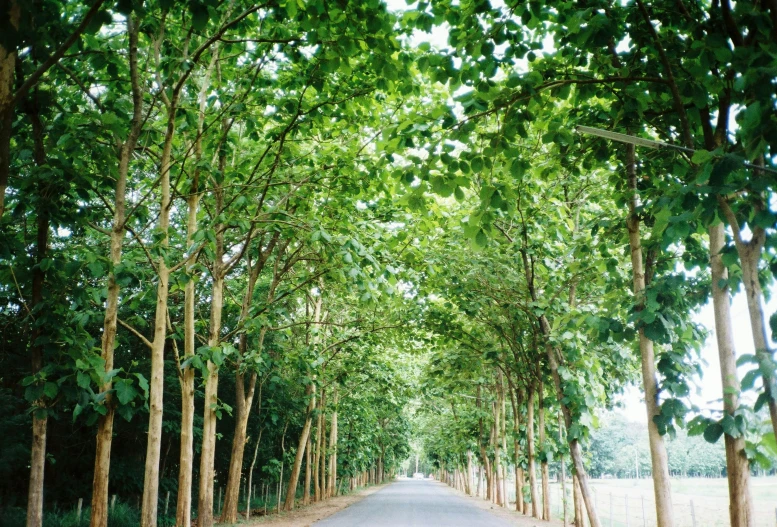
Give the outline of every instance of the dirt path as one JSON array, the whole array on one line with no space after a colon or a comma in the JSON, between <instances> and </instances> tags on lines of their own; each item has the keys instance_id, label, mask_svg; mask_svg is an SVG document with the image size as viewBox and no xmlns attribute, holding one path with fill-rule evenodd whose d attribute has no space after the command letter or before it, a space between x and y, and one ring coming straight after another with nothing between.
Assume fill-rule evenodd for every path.
<instances>
[{"instance_id":1,"label":"dirt path","mask_svg":"<svg viewBox=\"0 0 777 527\"><path fill-rule=\"evenodd\" d=\"M253 518L247 523L243 522L242 525L301 527L308 527L317 521L332 515L341 510L384 488L386 484L363 489L344 496L340 496L321 502L315 503L305 507L298 507L294 511Z\"/></svg>"}]
</instances>

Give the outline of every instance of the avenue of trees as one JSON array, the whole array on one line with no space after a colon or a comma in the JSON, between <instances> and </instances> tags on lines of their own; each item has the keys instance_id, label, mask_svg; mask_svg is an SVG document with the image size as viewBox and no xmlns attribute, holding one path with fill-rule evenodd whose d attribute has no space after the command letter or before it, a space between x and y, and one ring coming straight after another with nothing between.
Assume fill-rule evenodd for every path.
<instances>
[{"instance_id":1,"label":"avenue of trees","mask_svg":"<svg viewBox=\"0 0 777 527\"><path fill-rule=\"evenodd\" d=\"M141 526L232 523L248 512L257 484L285 510L393 477L417 440L440 478L470 493L477 484L493 502L506 507L508 474L514 469L518 511L548 520L550 465L573 490L575 521L601 527L588 479L606 471L591 460L599 416L630 383L642 387L658 527L674 526L670 475L678 472L668 438L685 435L724 445L732 527L755 526L749 478L777 461L776 319L764 310L777 267L775 146L777 133L777 3L728 0L538 1L437 0L387 6L381 0L1 0L0 11L0 423L0 517L3 523L43 526L56 509L83 498L91 526L108 526L114 494L135 510ZM720 360L720 405L699 409L689 397L706 333L691 316L708 301L715 309L714 337ZM576 132L582 125L672 144L676 149L635 146ZM730 300L738 290L746 296L750 328L732 328ZM734 331L751 334L755 354L735 350ZM428 34L442 32L448 42L430 45Z\"/></svg>"}]
</instances>

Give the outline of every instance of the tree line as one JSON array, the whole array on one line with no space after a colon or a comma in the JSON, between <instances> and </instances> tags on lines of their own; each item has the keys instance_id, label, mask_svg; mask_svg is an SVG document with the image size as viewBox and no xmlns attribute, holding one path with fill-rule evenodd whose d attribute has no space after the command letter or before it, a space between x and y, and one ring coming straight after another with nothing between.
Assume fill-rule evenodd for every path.
<instances>
[{"instance_id":1,"label":"tree line","mask_svg":"<svg viewBox=\"0 0 777 527\"><path fill-rule=\"evenodd\" d=\"M489 499L507 506L507 466L515 465L520 509L548 519L550 508L537 497L554 459L569 459L577 518L601 526L590 490L585 452L602 408L610 407L626 383L638 382L643 389L658 526L673 526L668 438L682 430L725 445L731 526L754 526L749 480L756 467L771 467L777 454L774 341L764 302L775 273L774 146L777 142L773 61L777 55L777 9L769 2L513 2L419 2L392 13L380 2L159 0L7 2L3 3L0 50L0 242L5 406L18 434L9 467L30 478L26 502L11 488L3 494L26 504L28 525L42 525L45 482L57 472L46 456L56 447L47 437L95 436L90 492L92 525L105 525L116 463L129 462L113 445L133 436L141 525L157 525L161 484L177 489L176 523L189 525L195 505L198 525L212 525L216 475L227 478L221 521L235 521L251 436L264 430L262 455L291 467L284 508L294 507L297 485L323 499L345 474L356 484L392 473L408 453L411 431L421 438L440 475L463 483L480 466ZM706 336L690 315L712 301L721 371L721 408L697 408L690 400L690 376L702 368L697 354ZM739 289L746 295L755 354L736 354L729 299ZM580 125L633 136L626 145L577 131ZM445 47L418 42L436 27L448 31ZM229 453L216 440L231 423ZM10 416L23 408L28 420Z\"/></svg>"}]
</instances>

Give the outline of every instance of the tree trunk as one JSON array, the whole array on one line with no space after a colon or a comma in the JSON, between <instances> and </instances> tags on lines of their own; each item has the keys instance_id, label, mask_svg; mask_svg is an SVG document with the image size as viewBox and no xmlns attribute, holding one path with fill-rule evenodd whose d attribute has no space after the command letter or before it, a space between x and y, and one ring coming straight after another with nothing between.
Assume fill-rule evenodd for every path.
<instances>
[{"instance_id":1,"label":"tree trunk","mask_svg":"<svg viewBox=\"0 0 777 527\"><path fill-rule=\"evenodd\" d=\"M198 507L198 527L212 527L213 521L216 429L217 418L219 367L209 360L206 363L207 375L205 382L203 425L199 478ZM223 224L217 222L215 226L215 248L211 272L213 281L211 299L208 346L213 349L220 344L221 325L223 309L223 295L225 274L223 261L224 253ZM216 204L213 218L218 218L224 207L224 197L222 184L216 182L214 189ZM222 154L219 161L219 171L223 174L226 161Z\"/></svg>"},{"instance_id":2,"label":"tree trunk","mask_svg":"<svg viewBox=\"0 0 777 527\"><path fill-rule=\"evenodd\" d=\"M157 527L157 518L159 479L163 416L164 356L167 326L169 282L170 273L164 256L160 256L157 261L157 273L158 279L153 341L151 347L151 378L149 384L149 420L142 503L141 510L141 524L145 527ZM172 204L170 178L172 144L175 133L175 124L178 96L174 93L168 105L167 118L167 126L160 163L160 208L157 228L161 236L160 243L164 251L169 245L168 235L170 214Z\"/></svg>"},{"instance_id":3,"label":"tree trunk","mask_svg":"<svg viewBox=\"0 0 777 527\"><path fill-rule=\"evenodd\" d=\"M333 398L331 419L329 445L331 452L329 458L329 477L327 489L328 491L328 497L334 497L336 494L337 472L337 449L338 427L338 417L337 410L338 398L337 385L333 385ZM381 483L383 478L383 465L381 459Z\"/></svg>"},{"instance_id":4,"label":"tree trunk","mask_svg":"<svg viewBox=\"0 0 777 527\"><path fill-rule=\"evenodd\" d=\"M585 514L583 509L584 505L584 501L582 496L578 477L573 474L573 491L574 513L574 524L578 527L584 527L585 522L584 519Z\"/></svg>"},{"instance_id":5,"label":"tree trunk","mask_svg":"<svg viewBox=\"0 0 777 527\"><path fill-rule=\"evenodd\" d=\"M549 478L549 469L547 459L544 453L546 440L545 418L545 414L543 390L543 386L540 382L538 393L538 417L539 439L540 447L543 451L541 462L542 498L543 507L542 510L542 519L550 521L550 501Z\"/></svg>"},{"instance_id":6,"label":"tree trunk","mask_svg":"<svg viewBox=\"0 0 777 527\"><path fill-rule=\"evenodd\" d=\"M244 386L245 382L242 372L236 374L236 394L235 429L232 444L231 456L224 502L220 519L220 523L235 523L237 519L240 486L245 448L247 436L247 427L253 400L257 377L256 372L250 375L247 393ZM260 342L264 339L260 337Z\"/></svg>"},{"instance_id":7,"label":"tree trunk","mask_svg":"<svg viewBox=\"0 0 777 527\"><path fill-rule=\"evenodd\" d=\"M10 172L10 142L12 134L12 126L14 114L13 95L14 73L16 64L17 52L0 45L0 219L3 217L5 207L4 203L5 193ZM19 30L20 10L17 0L10 0L7 5L7 12L1 14L8 17L9 25L15 29Z\"/></svg>"},{"instance_id":8,"label":"tree trunk","mask_svg":"<svg viewBox=\"0 0 777 527\"><path fill-rule=\"evenodd\" d=\"M178 371L181 396L181 417L180 450L176 518L176 525L191 526L192 488L195 401L194 390L195 368L190 364ZM197 135L194 143L195 165L192 181L187 198L187 223L186 246L190 251L194 244L194 238L198 225L197 217L200 198L199 182L201 174L200 163L202 156L202 140L208 89L210 85L210 78L218 54L214 53L199 92L199 109ZM195 356L195 293L194 266L197 255L193 250L185 265L185 272L189 279L186 283L184 293L184 362Z\"/></svg>"},{"instance_id":9,"label":"tree trunk","mask_svg":"<svg viewBox=\"0 0 777 527\"><path fill-rule=\"evenodd\" d=\"M535 453L534 418L534 405L536 392L532 386L529 392L527 407L527 453L530 491L532 516L535 518L540 518L539 498L537 490Z\"/></svg>"},{"instance_id":10,"label":"tree trunk","mask_svg":"<svg viewBox=\"0 0 777 527\"><path fill-rule=\"evenodd\" d=\"M316 450L313 461L314 501L317 502L321 501L322 497L321 489L320 468L321 453L324 421L323 417L325 398L325 388L322 388L321 398L320 398L317 418L316 431Z\"/></svg>"},{"instance_id":11,"label":"tree trunk","mask_svg":"<svg viewBox=\"0 0 777 527\"><path fill-rule=\"evenodd\" d=\"M758 363L768 365L773 364L773 353L769 347L762 300L763 294L758 275L758 268L766 238L766 231L761 226L752 226L751 240L744 242L738 221L728 202L720 197L720 203L725 216L731 226L737 251L742 269L742 279L745 290L752 336ZM773 368L761 367L763 386L773 431L777 436L777 401L773 392L775 385ZM755 206L756 212L764 206Z\"/></svg>"},{"instance_id":12,"label":"tree trunk","mask_svg":"<svg viewBox=\"0 0 777 527\"><path fill-rule=\"evenodd\" d=\"M513 422L514 444L513 460L516 468L515 488L516 496L516 511L526 514L526 505L523 498L524 475L523 470L520 464L521 460L519 433L519 402L517 388L514 388L510 399L514 418Z\"/></svg>"},{"instance_id":13,"label":"tree trunk","mask_svg":"<svg viewBox=\"0 0 777 527\"><path fill-rule=\"evenodd\" d=\"M740 385L737 374L736 355L730 312L730 296L728 286L728 271L722 261L721 253L725 244L724 224L709 226L710 252L710 263L712 275L712 291L715 322L715 332L719 355L723 392L724 412L732 417L739 404ZM743 435L735 439L728 434L724 434L729 495L729 509L730 523L732 527L752 527L753 519L749 482L750 472L748 460L744 452L745 442Z\"/></svg>"},{"instance_id":14,"label":"tree trunk","mask_svg":"<svg viewBox=\"0 0 777 527\"><path fill-rule=\"evenodd\" d=\"M467 450L467 467L466 471L467 475L465 481L465 490L468 495L472 496L472 454L471 450Z\"/></svg>"},{"instance_id":15,"label":"tree trunk","mask_svg":"<svg viewBox=\"0 0 777 527\"><path fill-rule=\"evenodd\" d=\"M561 500L563 525L567 527L568 523L567 514L567 505L566 482L566 470L564 456L560 454L559 458L560 470L560 483L562 496ZM559 412L558 416L559 438L559 443L563 442L563 423L561 414Z\"/></svg>"},{"instance_id":16,"label":"tree trunk","mask_svg":"<svg viewBox=\"0 0 777 527\"><path fill-rule=\"evenodd\" d=\"M311 434L308 434L308 439L306 447L305 458L305 476L303 492L303 505L309 505L310 503L311 468L311 462L312 456L311 451L312 447Z\"/></svg>"},{"instance_id":17,"label":"tree trunk","mask_svg":"<svg viewBox=\"0 0 777 527\"><path fill-rule=\"evenodd\" d=\"M306 447L309 441L309 436L312 424L312 417L316 402L315 397L315 383L311 381L306 390L306 394L309 398L307 413L305 421L299 440L294 463L290 476L289 483L283 508L286 512L292 510L294 506L297 485L301 468L303 457L306 451Z\"/></svg>"},{"instance_id":18,"label":"tree trunk","mask_svg":"<svg viewBox=\"0 0 777 527\"><path fill-rule=\"evenodd\" d=\"M320 496L323 501L327 496L327 481L326 472L327 450L326 419L324 415L321 425L321 437L319 451L319 466L320 488ZM321 405L321 414L323 415L326 409L326 392L322 388Z\"/></svg>"},{"instance_id":19,"label":"tree trunk","mask_svg":"<svg viewBox=\"0 0 777 527\"><path fill-rule=\"evenodd\" d=\"M127 20L130 46L129 61L133 103L133 117L128 138L121 147L119 158L119 165L114 202L114 214L110 238L110 257L112 265L109 271L103 331L101 342L101 356L105 363L104 370L107 374L114 369L114 352L117 324L120 287L116 280L115 269L121 262L123 241L125 233L126 187L130 161L133 154L141 131L143 103L137 61L138 27L129 16ZM108 411L98 419L98 425L91 505L90 527L106 527L108 515L109 473L113 432L114 406L112 402L112 382L107 382L101 388L102 392L107 393L104 404Z\"/></svg>"},{"instance_id":20,"label":"tree trunk","mask_svg":"<svg viewBox=\"0 0 777 527\"><path fill-rule=\"evenodd\" d=\"M251 504L252 478L255 465L257 458L259 446L260 446L263 429L260 429L259 436L257 440L253 457L248 473L248 479L247 486L248 490L246 502L246 520L250 520ZM259 403L261 405L261 390L260 388Z\"/></svg>"},{"instance_id":21,"label":"tree trunk","mask_svg":"<svg viewBox=\"0 0 777 527\"><path fill-rule=\"evenodd\" d=\"M643 385L647 415L649 441L651 454L654 494L657 518L657 527L671 527L673 523L673 511L671 495L671 485L668 468L668 459L664 439L660 434L653 418L661 414L658 402L658 384L656 378L653 342L645 336L644 327L639 327L639 346L641 358ZM640 311L644 309L644 292L648 281L643 264L640 230L640 220L637 210L639 203L637 188L635 145L627 145L626 161L628 189L630 194L628 203L629 213L627 224L631 251L633 286L636 303L635 310Z\"/></svg>"},{"instance_id":22,"label":"tree trunk","mask_svg":"<svg viewBox=\"0 0 777 527\"><path fill-rule=\"evenodd\" d=\"M500 370L499 379L500 386L499 395L501 403L500 409L501 413L500 423L501 425L500 431L501 441L501 451L503 455L503 463L501 464L502 478L502 483L503 507L509 508L509 498L507 490L507 485L508 459L506 439L506 406L504 381L502 372Z\"/></svg>"},{"instance_id":23,"label":"tree trunk","mask_svg":"<svg viewBox=\"0 0 777 527\"><path fill-rule=\"evenodd\" d=\"M33 402L32 425L33 433L31 451L30 476L28 492L27 527L41 527L43 520L43 495L47 432L47 401L44 396ZM38 204L36 212L37 218L36 222L35 265L32 271L32 286L31 309L36 317L42 306L46 279L45 272L41 267L41 262L47 257L50 222L47 192L41 182L38 186ZM33 156L36 164L40 169L47 164L44 142L44 128L39 116L39 105L36 92L33 100L28 103L28 114L32 123L34 148ZM34 324L30 336L30 343L32 374L36 375L44 366L44 350L42 345L36 341L42 336L42 328Z\"/></svg>"},{"instance_id":24,"label":"tree trunk","mask_svg":"<svg viewBox=\"0 0 777 527\"><path fill-rule=\"evenodd\" d=\"M602 527L595 508L590 490L588 486L588 481L578 440L567 436L575 473L579 480L582 497L585 502L591 527ZM548 364L553 379L557 397L564 417L565 426L569 429L572 425L572 414L569 407L564 402L564 392L559 370L559 361L563 356L548 342L545 347ZM521 253L530 294L533 301L537 301L537 295L533 280L532 268L529 262L529 257L526 251L522 249ZM539 317L540 328L543 336L547 338L551 337L551 325L544 314Z\"/></svg>"}]
</instances>

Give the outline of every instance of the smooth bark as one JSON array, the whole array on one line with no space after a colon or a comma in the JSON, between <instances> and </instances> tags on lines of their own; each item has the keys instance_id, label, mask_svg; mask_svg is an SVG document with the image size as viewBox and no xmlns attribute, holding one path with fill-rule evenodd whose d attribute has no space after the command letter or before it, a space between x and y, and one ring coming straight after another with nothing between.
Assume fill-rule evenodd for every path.
<instances>
[{"instance_id":1,"label":"smooth bark","mask_svg":"<svg viewBox=\"0 0 777 527\"><path fill-rule=\"evenodd\" d=\"M671 527L673 523L673 512L667 454L664 439L653 419L661 414L658 402L658 384L656 376L653 342L645 335L644 327L640 326L638 330L639 334L639 347L641 358L641 367L646 409L653 478L654 497L656 507L657 527ZM637 185L635 150L634 145L627 145L626 159L629 214L627 224L631 253L633 288L636 301L635 310L640 311L645 309L644 296L649 277L643 264L643 255L640 231L640 218L638 213L639 201ZM652 265L648 262L648 268Z\"/></svg>"},{"instance_id":2,"label":"smooth bark","mask_svg":"<svg viewBox=\"0 0 777 527\"><path fill-rule=\"evenodd\" d=\"M550 501L549 478L549 469L547 459L543 454L541 462L542 505L542 519L550 521ZM540 447L544 452L546 440L545 417L545 413L543 391L543 386L540 382L538 392L538 419L539 441Z\"/></svg>"},{"instance_id":3,"label":"smooth bark","mask_svg":"<svg viewBox=\"0 0 777 527\"><path fill-rule=\"evenodd\" d=\"M306 389L306 395L309 399L305 422L299 438L295 459L293 464L283 508L286 512L294 509L295 496L303 458L309 440L309 436L312 424L312 417L316 402L315 397L315 384L311 381Z\"/></svg>"},{"instance_id":4,"label":"smooth bark","mask_svg":"<svg viewBox=\"0 0 777 527\"><path fill-rule=\"evenodd\" d=\"M138 25L128 16L127 23L129 39L129 55L130 77L132 89L133 115L128 137L120 149L118 171L114 201L114 214L110 237L110 258L112 265L109 271L105 310L101 343L101 356L105 363L104 370L107 374L114 369L114 353L117 325L120 287L116 280L115 269L121 263L123 242L125 233L126 189L130 162L136 146L142 126L143 94L139 79L138 60ZM98 418L95 462L94 467L90 523L90 527L106 527L108 516L109 482L110 461L113 433L114 409L112 398L112 382L108 381L101 386L101 391L107 394L104 403L108 413Z\"/></svg>"},{"instance_id":5,"label":"smooth bark","mask_svg":"<svg viewBox=\"0 0 777 527\"><path fill-rule=\"evenodd\" d=\"M535 422L535 413L534 406L536 393L534 389L530 389L527 404L527 415L526 430L528 466L531 503L532 517L536 518L540 518L540 509L539 498L537 490L536 471L535 436L534 432Z\"/></svg>"},{"instance_id":6,"label":"smooth bark","mask_svg":"<svg viewBox=\"0 0 777 527\"><path fill-rule=\"evenodd\" d=\"M739 405L740 384L737 373L736 354L730 310L730 295L728 285L728 271L722 260L721 252L725 245L725 236L723 223L708 227L710 243L710 263L712 278L712 295L715 320L715 332L720 364L724 409L725 414L733 416ZM750 475L749 463L744 451L745 441L743 436L735 438L724 433L729 500L730 526L735 527L752 527L753 523L752 506L749 481Z\"/></svg>"}]
</instances>

